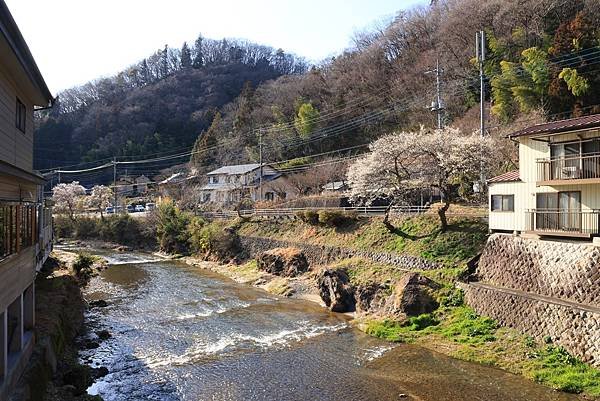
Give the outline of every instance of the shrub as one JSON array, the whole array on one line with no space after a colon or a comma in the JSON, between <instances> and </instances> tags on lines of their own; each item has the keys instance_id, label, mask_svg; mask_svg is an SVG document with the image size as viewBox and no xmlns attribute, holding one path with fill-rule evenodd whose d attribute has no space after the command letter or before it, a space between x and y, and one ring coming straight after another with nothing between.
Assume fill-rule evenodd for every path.
<instances>
[{"instance_id":1,"label":"shrub","mask_svg":"<svg viewBox=\"0 0 600 401\"><path fill-rule=\"evenodd\" d=\"M74 231L74 222L64 215L54 216L53 223L54 233L56 238L68 238L73 236Z\"/></svg>"},{"instance_id":2,"label":"shrub","mask_svg":"<svg viewBox=\"0 0 600 401\"><path fill-rule=\"evenodd\" d=\"M235 257L239 250L238 242L238 238L235 232L231 228L223 227L216 223L203 223L191 221L189 232L189 241L192 252L215 256L217 258L221 260L226 260Z\"/></svg>"},{"instance_id":3,"label":"shrub","mask_svg":"<svg viewBox=\"0 0 600 401\"><path fill-rule=\"evenodd\" d=\"M187 228L191 215L182 211L173 202L169 200L159 203L155 213L156 223L156 231L157 239L159 244L160 250L170 253L186 253L188 249L189 235Z\"/></svg>"},{"instance_id":4,"label":"shrub","mask_svg":"<svg viewBox=\"0 0 600 401\"><path fill-rule=\"evenodd\" d=\"M317 225L319 222L319 214L317 211L311 210L307 210L303 211L300 211L296 212L296 216L302 221L308 224L313 225Z\"/></svg>"},{"instance_id":5,"label":"shrub","mask_svg":"<svg viewBox=\"0 0 600 401\"><path fill-rule=\"evenodd\" d=\"M83 217L71 222L73 228L72 233L73 237L81 239L97 238L99 234L100 225L96 218L91 218L87 217Z\"/></svg>"},{"instance_id":6,"label":"shrub","mask_svg":"<svg viewBox=\"0 0 600 401\"><path fill-rule=\"evenodd\" d=\"M357 219L357 214L354 212L345 212L334 210L322 210L318 212L318 219L319 223L332 227L339 227L352 222Z\"/></svg>"},{"instance_id":7,"label":"shrub","mask_svg":"<svg viewBox=\"0 0 600 401\"><path fill-rule=\"evenodd\" d=\"M89 270L92 266L96 260L94 256L86 252L79 252L73 264L73 268L77 273L81 273L82 271Z\"/></svg>"}]
</instances>

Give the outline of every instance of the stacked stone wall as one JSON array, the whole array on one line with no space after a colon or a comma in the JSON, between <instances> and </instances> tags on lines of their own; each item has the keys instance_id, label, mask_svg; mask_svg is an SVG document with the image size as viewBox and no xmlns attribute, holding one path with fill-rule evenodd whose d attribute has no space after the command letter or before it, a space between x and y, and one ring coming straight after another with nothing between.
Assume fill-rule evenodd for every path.
<instances>
[{"instance_id":1,"label":"stacked stone wall","mask_svg":"<svg viewBox=\"0 0 600 401\"><path fill-rule=\"evenodd\" d=\"M542 240L502 234L495 234L490 236L482 254L471 283L461 285L465 291L465 301L479 314L491 317L503 325L516 328L540 340L547 337L584 361L600 367L600 248L588 243L565 241Z\"/></svg>"},{"instance_id":2,"label":"stacked stone wall","mask_svg":"<svg viewBox=\"0 0 600 401\"><path fill-rule=\"evenodd\" d=\"M302 249L308 260L311 265L326 265L342 259L356 257L367 259L379 263L397 266L402 269L409 270L431 270L440 268L439 264L411 255L376 252L339 247L318 245L289 241L277 240L269 238L246 236L241 236L240 241L242 248L245 252L247 257L253 257L263 252L276 248L294 247Z\"/></svg>"},{"instance_id":3,"label":"stacked stone wall","mask_svg":"<svg viewBox=\"0 0 600 401\"><path fill-rule=\"evenodd\" d=\"M515 328L541 341L550 338L553 342L562 346L568 351L582 360L596 366L600 366L600 313L589 308L555 302L526 294L520 294L491 287L482 286L476 284L463 285L465 292L465 301L481 315L489 316L498 321L501 325Z\"/></svg>"},{"instance_id":4,"label":"stacked stone wall","mask_svg":"<svg viewBox=\"0 0 600 401\"><path fill-rule=\"evenodd\" d=\"M494 285L528 292L578 303L600 307L600 248L587 243L581 243L530 239L500 234L495 234L490 236L481 257L476 273L477 281Z\"/></svg>"}]
</instances>

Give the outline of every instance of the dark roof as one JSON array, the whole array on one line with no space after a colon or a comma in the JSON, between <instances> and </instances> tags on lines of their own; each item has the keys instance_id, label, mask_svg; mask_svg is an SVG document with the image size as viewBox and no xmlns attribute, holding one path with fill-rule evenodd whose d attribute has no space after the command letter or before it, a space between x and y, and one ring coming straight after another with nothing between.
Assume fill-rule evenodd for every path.
<instances>
[{"instance_id":1,"label":"dark roof","mask_svg":"<svg viewBox=\"0 0 600 401\"><path fill-rule=\"evenodd\" d=\"M508 182L521 181L520 179L519 170L514 170L516 171L511 171L492 178L487 181L489 183Z\"/></svg>"},{"instance_id":2,"label":"dark roof","mask_svg":"<svg viewBox=\"0 0 600 401\"><path fill-rule=\"evenodd\" d=\"M508 136L509 138L533 135L558 133L589 128L596 128L600 127L600 114L596 114L592 115L563 120L539 124L523 129L509 135Z\"/></svg>"},{"instance_id":3,"label":"dark roof","mask_svg":"<svg viewBox=\"0 0 600 401\"><path fill-rule=\"evenodd\" d=\"M49 104L53 101L53 97L45 82L39 69L25 41L4 0L0 0L0 34L2 34L12 49L15 55L31 81L37 88Z\"/></svg>"},{"instance_id":4,"label":"dark roof","mask_svg":"<svg viewBox=\"0 0 600 401\"><path fill-rule=\"evenodd\" d=\"M213 171L206 174L208 175L223 174L234 175L245 174L254 170L260 167L260 164L254 163L255 164L233 165L229 166L225 166Z\"/></svg>"}]
</instances>

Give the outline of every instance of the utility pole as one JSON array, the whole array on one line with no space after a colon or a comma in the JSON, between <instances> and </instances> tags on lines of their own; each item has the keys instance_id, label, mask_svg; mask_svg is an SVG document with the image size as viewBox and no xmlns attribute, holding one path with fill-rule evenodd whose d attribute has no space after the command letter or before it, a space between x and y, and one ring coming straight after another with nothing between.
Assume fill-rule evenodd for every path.
<instances>
[{"instance_id":1,"label":"utility pole","mask_svg":"<svg viewBox=\"0 0 600 401\"><path fill-rule=\"evenodd\" d=\"M480 75L480 134L482 137L485 136L485 87L484 64L486 57L486 42L485 33L482 29L482 31L476 33L476 47L477 61L479 65Z\"/></svg>"},{"instance_id":2,"label":"utility pole","mask_svg":"<svg viewBox=\"0 0 600 401\"><path fill-rule=\"evenodd\" d=\"M259 201L262 201L263 197L262 180L263 182L263 165L262 144L262 129L259 129L259 166L260 164L259 171Z\"/></svg>"},{"instance_id":3,"label":"utility pole","mask_svg":"<svg viewBox=\"0 0 600 401\"><path fill-rule=\"evenodd\" d=\"M476 54L480 72L480 135L483 140L485 134L485 87L484 64L486 57L486 43L485 32L482 30L476 33ZM486 179L484 169L484 163L481 159L480 166L480 182L478 183L476 192L483 194L485 190Z\"/></svg>"},{"instance_id":4,"label":"utility pole","mask_svg":"<svg viewBox=\"0 0 600 401\"><path fill-rule=\"evenodd\" d=\"M114 199L113 210L116 215L118 209L117 201L118 203L117 194L117 188L116 184L117 178L117 168L116 157L114 157L113 160L113 185Z\"/></svg>"},{"instance_id":5,"label":"utility pole","mask_svg":"<svg viewBox=\"0 0 600 401\"><path fill-rule=\"evenodd\" d=\"M438 129L442 129L444 124L443 123L443 118L444 106L441 99L441 75L444 71L440 69L439 62L439 57L436 61L436 68L432 70L426 71L425 74L436 73L436 100L433 101L431 107L431 111L437 112L437 125Z\"/></svg>"}]
</instances>

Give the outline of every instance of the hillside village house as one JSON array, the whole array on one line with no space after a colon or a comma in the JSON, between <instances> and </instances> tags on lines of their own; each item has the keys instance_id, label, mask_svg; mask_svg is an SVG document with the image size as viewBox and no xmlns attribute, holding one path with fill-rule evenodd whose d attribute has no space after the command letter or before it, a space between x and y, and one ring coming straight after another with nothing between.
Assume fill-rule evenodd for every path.
<instances>
[{"instance_id":1,"label":"hillside village house","mask_svg":"<svg viewBox=\"0 0 600 401\"><path fill-rule=\"evenodd\" d=\"M490 230L501 232L515 232L568 237L590 238L600 235L600 114L582 117L536 125L511 134L509 138L519 143L519 170L507 173L489 180L489 201L490 207L489 220Z\"/></svg>"},{"instance_id":2,"label":"hillside village house","mask_svg":"<svg viewBox=\"0 0 600 401\"><path fill-rule=\"evenodd\" d=\"M128 175L123 175L117 180L116 185L118 195L128 196L132 196L143 195L147 193L151 182L149 178L144 175L142 175L135 177Z\"/></svg>"},{"instance_id":3,"label":"hillside village house","mask_svg":"<svg viewBox=\"0 0 600 401\"><path fill-rule=\"evenodd\" d=\"M208 173L208 184L202 187L202 198L203 202L209 202L221 204L232 204L240 201L242 198L247 197L254 201L260 201L260 173L261 169L259 164L246 164L240 165L225 166ZM286 176L282 174L272 167L263 165L262 170L262 200L267 201L279 201L293 199L298 196L298 192L289 182Z\"/></svg>"},{"instance_id":4,"label":"hillside village house","mask_svg":"<svg viewBox=\"0 0 600 401\"><path fill-rule=\"evenodd\" d=\"M51 247L51 213L49 208L44 208L42 186L44 179L33 170L33 107L46 107L52 104L53 99L23 38L4 1L0 1L0 222L0 400L6 400L10 391L18 379L32 351L34 320L34 280L37 268L41 266Z\"/></svg>"}]
</instances>

